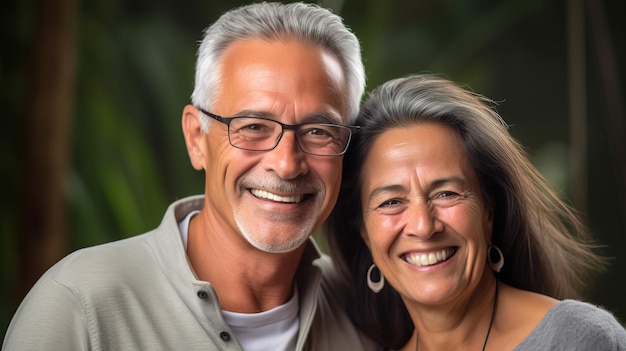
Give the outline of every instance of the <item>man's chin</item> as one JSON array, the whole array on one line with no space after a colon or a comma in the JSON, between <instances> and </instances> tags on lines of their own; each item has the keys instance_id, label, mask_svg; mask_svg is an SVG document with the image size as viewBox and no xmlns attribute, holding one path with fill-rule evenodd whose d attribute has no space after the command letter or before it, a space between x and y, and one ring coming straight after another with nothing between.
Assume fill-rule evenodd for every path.
<instances>
[{"instance_id":1,"label":"man's chin","mask_svg":"<svg viewBox=\"0 0 626 351\"><path fill-rule=\"evenodd\" d=\"M238 228L243 237L254 247L262 251L272 253L285 253L295 250L307 241L318 223L316 220L320 211L316 208L312 208L305 212L299 211L296 213L279 213L263 211L258 209L240 208L235 214L235 221Z\"/></svg>"},{"instance_id":2,"label":"man's chin","mask_svg":"<svg viewBox=\"0 0 626 351\"><path fill-rule=\"evenodd\" d=\"M241 231L244 237L252 246L261 251L272 253L287 253L295 250L304 244L308 239L312 231L307 228L306 230L300 229L298 233L294 236L280 239L275 237L275 233L285 233L289 230L285 228L282 229L278 226L268 234L260 235L251 234L247 231L242 229Z\"/></svg>"}]
</instances>

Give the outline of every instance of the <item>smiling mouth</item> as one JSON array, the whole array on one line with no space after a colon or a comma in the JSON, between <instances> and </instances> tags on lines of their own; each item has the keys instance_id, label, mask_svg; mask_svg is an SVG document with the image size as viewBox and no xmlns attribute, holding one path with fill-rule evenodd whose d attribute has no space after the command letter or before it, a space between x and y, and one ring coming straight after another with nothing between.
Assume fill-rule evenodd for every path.
<instances>
[{"instance_id":1,"label":"smiling mouth","mask_svg":"<svg viewBox=\"0 0 626 351\"><path fill-rule=\"evenodd\" d=\"M448 248L433 252L425 253L412 253L404 255L403 258L406 262L412 265L420 267L430 266L446 261L453 256L456 252L457 248Z\"/></svg>"},{"instance_id":2,"label":"smiling mouth","mask_svg":"<svg viewBox=\"0 0 626 351\"><path fill-rule=\"evenodd\" d=\"M249 189L250 193L256 197L261 199L265 199L277 202L288 203L300 203L306 196L302 194L287 196L283 196L268 192L268 191L257 189Z\"/></svg>"}]
</instances>

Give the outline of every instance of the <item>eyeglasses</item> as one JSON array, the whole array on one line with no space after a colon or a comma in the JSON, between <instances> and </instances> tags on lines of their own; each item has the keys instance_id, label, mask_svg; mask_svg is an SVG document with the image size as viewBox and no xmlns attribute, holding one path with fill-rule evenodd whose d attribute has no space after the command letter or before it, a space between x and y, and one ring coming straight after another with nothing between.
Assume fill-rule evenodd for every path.
<instances>
[{"instance_id":1,"label":"eyeglasses","mask_svg":"<svg viewBox=\"0 0 626 351\"><path fill-rule=\"evenodd\" d=\"M222 117L198 108L204 114L218 121L227 125L229 141L232 146L240 149L252 151L268 151L274 149L282 138L285 129L295 131L297 144L302 151L308 154L323 156L337 156L345 153L351 139L353 130L358 130L359 126L348 126L329 123L308 123L291 125L282 123L274 120L260 117Z\"/></svg>"}]
</instances>

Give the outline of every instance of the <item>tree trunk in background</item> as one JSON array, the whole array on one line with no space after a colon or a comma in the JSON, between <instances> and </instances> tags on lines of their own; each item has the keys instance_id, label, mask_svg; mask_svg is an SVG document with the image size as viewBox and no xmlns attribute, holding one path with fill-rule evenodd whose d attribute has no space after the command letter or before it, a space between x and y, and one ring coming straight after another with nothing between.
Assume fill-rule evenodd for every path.
<instances>
[{"instance_id":1,"label":"tree trunk in background","mask_svg":"<svg viewBox=\"0 0 626 351\"><path fill-rule=\"evenodd\" d=\"M602 84L604 88L602 95L606 101L607 115L606 132L610 141L609 151L615 164L616 194L617 198L626 199L626 163L624 159L626 152L626 110L624 106L620 67L618 55L616 54L606 14L605 6L602 1L587 1L591 33L593 38ZM621 217L626 219L626 202L621 200ZM626 229L626 221L623 221L623 228Z\"/></svg>"},{"instance_id":2,"label":"tree trunk in background","mask_svg":"<svg viewBox=\"0 0 626 351\"><path fill-rule=\"evenodd\" d=\"M36 2L36 10L26 96L26 105L22 125L22 159L18 227L18 268L16 274L16 299L20 300L43 272L62 257L66 251L66 211L65 190L67 170L69 163L71 131L74 91L76 38L76 0L41 0Z\"/></svg>"},{"instance_id":3,"label":"tree trunk in background","mask_svg":"<svg viewBox=\"0 0 626 351\"><path fill-rule=\"evenodd\" d=\"M586 87L587 83L585 50L586 46L584 0L568 0L567 5L568 27L567 25L568 44L569 92L570 163L571 185L570 194L574 207L582 213L587 222L588 204L588 164L587 159L588 155L587 134L588 130L587 115L587 94Z\"/></svg>"}]
</instances>

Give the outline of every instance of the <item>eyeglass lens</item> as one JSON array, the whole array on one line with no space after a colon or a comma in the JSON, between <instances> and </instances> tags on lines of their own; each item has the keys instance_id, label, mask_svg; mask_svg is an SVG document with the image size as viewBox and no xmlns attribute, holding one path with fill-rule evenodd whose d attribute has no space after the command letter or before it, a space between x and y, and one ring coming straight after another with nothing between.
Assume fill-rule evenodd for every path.
<instances>
[{"instance_id":1,"label":"eyeglass lens","mask_svg":"<svg viewBox=\"0 0 626 351\"><path fill-rule=\"evenodd\" d=\"M229 137L230 143L234 146L242 149L259 151L270 150L274 148L279 142L283 132L283 126L277 122L272 120L244 117L239 117L232 120L229 126ZM351 133L350 129L344 126L328 124L304 124L297 127L296 134L296 138L300 148L305 152L317 155L338 155L344 152L350 139Z\"/></svg>"}]
</instances>

